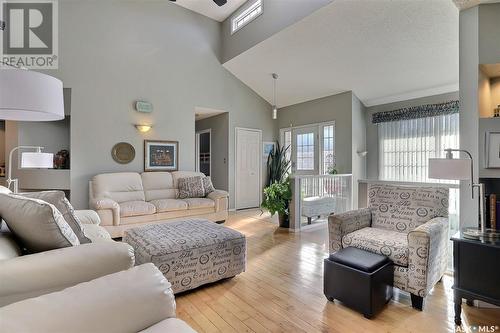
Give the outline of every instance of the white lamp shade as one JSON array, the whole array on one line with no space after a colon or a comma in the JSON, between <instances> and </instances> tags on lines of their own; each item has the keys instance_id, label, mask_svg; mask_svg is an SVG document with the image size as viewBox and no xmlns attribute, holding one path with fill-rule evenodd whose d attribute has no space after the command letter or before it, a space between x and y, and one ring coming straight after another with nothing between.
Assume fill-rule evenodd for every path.
<instances>
[{"instance_id":1,"label":"white lamp shade","mask_svg":"<svg viewBox=\"0 0 500 333\"><path fill-rule=\"evenodd\" d=\"M429 161L429 178L436 179L461 180L471 180L471 167L472 159L456 159L434 158L430 158Z\"/></svg>"},{"instance_id":2,"label":"white lamp shade","mask_svg":"<svg viewBox=\"0 0 500 333\"><path fill-rule=\"evenodd\" d=\"M37 72L19 69L0 69L0 119L6 120L23 121L51 121L64 119L64 110L63 85L60 80L51 76Z\"/></svg>"},{"instance_id":3,"label":"white lamp shade","mask_svg":"<svg viewBox=\"0 0 500 333\"><path fill-rule=\"evenodd\" d=\"M49 153L33 152L23 152L21 156L21 168L34 168L53 169L53 154Z\"/></svg>"}]
</instances>

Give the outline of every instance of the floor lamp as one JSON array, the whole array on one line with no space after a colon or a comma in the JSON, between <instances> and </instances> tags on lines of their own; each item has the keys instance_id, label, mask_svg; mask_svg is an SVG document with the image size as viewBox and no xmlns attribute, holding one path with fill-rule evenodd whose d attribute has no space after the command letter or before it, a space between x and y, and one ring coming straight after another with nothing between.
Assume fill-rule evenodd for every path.
<instances>
[{"instance_id":1,"label":"floor lamp","mask_svg":"<svg viewBox=\"0 0 500 333\"><path fill-rule=\"evenodd\" d=\"M480 183L474 183L473 178L473 159L471 153L466 150L449 148L445 150L446 154L446 158L433 158L429 159L429 178L436 179L461 180L467 180L471 182L471 195L473 200L475 198L474 191L474 187L479 189L480 208L479 206L480 214L480 230L476 230L477 235L487 233L484 209L484 185ZM453 158L453 152L464 153L468 158Z\"/></svg>"},{"instance_id":2,"label":"floor lamp","mask_svg":"<svg viewBox=\"0 0 500 333\"><path fill-rule=\"evenodd\" d=\"M12 121L52 121L64 119L63 85L61 81L51 76L36 72L13 67L11 68L0 69L0 119ZM43 147L35 146L20 146L14 148L10 151L9 158L8 177L7 184L10 189L12 183L15 194L18 190L18 183L17 179L12 179L12 163L13 153L20 149L36 150L33 152L23 152L21 155L21 168L53 168L53 154L42 153Z\"/></svg>"}]
</instances>

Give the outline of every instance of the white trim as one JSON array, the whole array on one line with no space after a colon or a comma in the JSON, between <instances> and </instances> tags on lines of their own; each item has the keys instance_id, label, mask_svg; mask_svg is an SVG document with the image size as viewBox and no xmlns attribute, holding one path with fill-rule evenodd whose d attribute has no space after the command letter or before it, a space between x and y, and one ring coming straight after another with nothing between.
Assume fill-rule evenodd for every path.
<instances>
[{"instance_id":1,"label":"white trim","mask_svg":"<svg viewBox=\"0 0 500 333\"><path fill-rule=\"evenodd\" d=\"M203 130L195 132L195 141L196 139L195 146L195 155L196 153L195 160L195 170L196 172L200 172L199 157L199 148L200 150L199 144L200 134L208 133L210 134L209 139L209 145L210 157L209 170L210 178L212 175L212 167L211 169L212 161L212 135L211 128Z\"/></svg>"},{"instance_id":2,"label":"white trim","mask_svg":"<svg viewBox=\"0 0 500 333\"><path fill-rule=\"evenodd\" d=\"M239 127L235 127L234 138L235 142L234 151L235 155L234 156L235 160L234 169L234 176L235 174L234 183L234 190L235 188L234 195L235 200L234 202L235 210L242 209L238 207L237 192L238 194L237 188L237 184L238 176L237 172L238 160L238 155L237 151L238 143L237 139L238 137L238 131L242 130L245 131L253 131L259 133L259 163L258 162L259 168L259 186L261 189L259 192L259 203L262 202L262 143L262 130L258 129ZM258 206L254 208L260 208ZM248 207L249 209L253 207Z\"/></svg>"},{"instance_id":3,"label":"white trim","mask_svg":"<svg viewBox=\"0 0 500 333\"><path fill-rule=\"evenodd\" d=\"M379 98L374 98L363 101L363 104L367 107L403 101L411 99L426 97L436 95L447 93L451 93L459 91L459 87L458 83L454 84L436 87L409 92L396 95L387 96Z\"/></svg>"}]
</instances>

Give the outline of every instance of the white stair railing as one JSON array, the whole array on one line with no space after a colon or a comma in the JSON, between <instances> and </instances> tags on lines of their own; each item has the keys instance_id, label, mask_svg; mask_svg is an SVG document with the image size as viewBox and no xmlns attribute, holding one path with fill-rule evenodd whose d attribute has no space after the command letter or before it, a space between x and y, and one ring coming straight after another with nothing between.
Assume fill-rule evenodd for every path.
<instances>
[{"instance_id":1,"label":"white stair railing","mask_svg":"<svg viewBox=\"0 0 500 333\"><path fill-rule=\"evenodd\" d=\"M327 222L328 215L332 213L338 213L348 211L352 209L352 174L337 174L335 175L292 175L291 179L292 193L292 200L290 206L290 228L294 231L298 231L305 226L315 224Z\"/></svg>"}]
</instances>

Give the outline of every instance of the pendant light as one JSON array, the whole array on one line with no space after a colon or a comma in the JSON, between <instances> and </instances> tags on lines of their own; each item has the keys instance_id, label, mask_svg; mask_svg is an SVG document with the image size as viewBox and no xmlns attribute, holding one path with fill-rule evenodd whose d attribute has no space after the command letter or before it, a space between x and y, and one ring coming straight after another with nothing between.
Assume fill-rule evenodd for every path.
<instances>
[{"instance_id":1,"label":"pendant light","mask_svg":"<svg viewBox=\"0 0 500 333\"><path fill-rule=\"evenodd\" d=\"M276 98L277 93L277 89L276 87L278 78L278 74L274 73L272 73L273 81L273 87L274 97L272 113L272 119L276 120L277 118L277 111L278 113L277 104L277 96Z\"/></svg>"}]
</instances>

